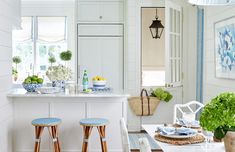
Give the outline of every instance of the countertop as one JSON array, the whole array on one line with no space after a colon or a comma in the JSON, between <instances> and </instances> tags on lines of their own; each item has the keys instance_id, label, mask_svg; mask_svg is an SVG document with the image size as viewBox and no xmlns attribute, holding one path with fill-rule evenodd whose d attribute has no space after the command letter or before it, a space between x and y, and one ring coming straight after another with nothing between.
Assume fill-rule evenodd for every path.
<instances>
[{"instance_id":1,"label":"countertop","mask_svg":"<svg viewBox=\"0 0 235 152\"><path fill-rule=\"evenodd\" d=\"M74 93L64 92L49 94L42 94L35 92L31 93L26 91L26 90L19 88L21 89L12 89L7 95L7 97L14 98L31 97L64 97L73 97L90 98L94 98L98 97L103 98L125 98L129 97L129 95L121 91L117 92L98 92L86 93L78 92Z\"/></svg>"}]
</instances>

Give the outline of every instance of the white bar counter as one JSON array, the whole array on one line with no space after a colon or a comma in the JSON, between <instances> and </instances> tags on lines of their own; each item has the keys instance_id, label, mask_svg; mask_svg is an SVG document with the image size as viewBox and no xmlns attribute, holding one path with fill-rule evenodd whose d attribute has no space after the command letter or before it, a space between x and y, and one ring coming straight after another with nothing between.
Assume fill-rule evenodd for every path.
<instances>
[{"instance_id":1,"label":"white bar counter","mask_svg":"<svg viewBox=\"0 0 235 152\"><path fill-rule=\"evenodd\" d=\"M119 124L119 120L123 117L127 120L127 99L129 95L122 93L94 93L90 94L78 93L70 94L66 93L46 94L28 93L22 89L15 89L8 93L8 98L11 98L14 106L14 135L13 139L14 147L13 146L14 152L32 152L34 147L34 140L35 136L34 132L34 128L31 124L31 121L36 118L51 117L57 117L62 119L62 123L59 127L59 135L61 146L63 152L81 152L83 137L83 132L82 128L79 124L79 120L83 118L99 117L108 119L110 122L106 129L107 144L110 152L113 151L118 152L122 151L121 144L121 138ZM101 151L99 135L96 128L93 128L89 141L89 151ZM46 129L43 133L42 138L41 151L46 152L52 152L52 147L51 140L49 140L48 132Z\"/></svg>"}]
</instances>

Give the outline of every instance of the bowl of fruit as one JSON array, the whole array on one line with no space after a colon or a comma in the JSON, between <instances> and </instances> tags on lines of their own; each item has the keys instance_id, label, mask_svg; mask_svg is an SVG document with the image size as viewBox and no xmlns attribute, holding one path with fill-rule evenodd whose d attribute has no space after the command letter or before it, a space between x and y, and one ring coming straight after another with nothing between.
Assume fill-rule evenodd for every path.
<instances>
[{"instance_id":1,"label":"bowl of fruit","mask_svg":"<svg viewBox=\"0 0 235 152\"><path fill-rule=\"evenodd\" d=\"M104 89L106 85L106 79L100 76L96 76L92 78L93 86L93 88L100 89Z\"/></svg>"},{"instance_id":2,"label":"bowl of fruit","mask_svg":"<svg viewBox=\"0 0 235 152\"><path fill-rule=\"evenodd\" d=\"M43 81L43 79L38 77L39 76L34 75L32 76L28 76L24 81L22 84L23 88L28 92L35 92L36 89L40 87L42 87Z\"/></svg>"}]
</instances>

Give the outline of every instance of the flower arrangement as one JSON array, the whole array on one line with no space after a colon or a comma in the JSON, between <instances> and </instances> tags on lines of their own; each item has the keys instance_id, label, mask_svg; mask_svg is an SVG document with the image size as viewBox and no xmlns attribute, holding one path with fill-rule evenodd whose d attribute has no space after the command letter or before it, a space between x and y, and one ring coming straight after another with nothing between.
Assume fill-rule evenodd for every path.
<instances>
[{"instance_id":1,"label":"flower arrangement","mask_svg":"<svg viewBox=\"0 0 235 152\"><path fill-rule=\"evenodd\" d=\"M72 71L71 69L60 64L61 65L55 66L50 66L47 71L46 74L47 76L50 80L51 81L63 80L67 81L71 79L72 77Z\"/></svg>"}]
</instances>

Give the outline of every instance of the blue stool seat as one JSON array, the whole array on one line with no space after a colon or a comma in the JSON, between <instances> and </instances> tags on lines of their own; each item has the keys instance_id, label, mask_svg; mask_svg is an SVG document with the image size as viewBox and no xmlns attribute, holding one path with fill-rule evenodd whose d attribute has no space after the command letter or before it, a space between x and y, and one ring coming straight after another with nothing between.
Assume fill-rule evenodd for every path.
<instances>
[{"instance_id":1,"label":"blue stool seat","mask_svg":"<svg viewBox=\"0 0 235 152\"><path fill-rule=\"evenodd\" d=\"M80 120L80 125L87 126L103 126L108 124L110 122L106 119L100 118L88 118Z\"/></svg>"},{"instance_id":2,"label":"blue stool seat","mask_svg":"<svg viewBox=\"0 0 235 152\"><path fill-rule=\"evenodd\" d=\"M57 118L38 118L40 119L35 119L32 121L32 125L35 126L45 126L46 127L55 126L61 123L62 122L61 119Z\"/></svg>"}]
</instances>

